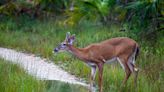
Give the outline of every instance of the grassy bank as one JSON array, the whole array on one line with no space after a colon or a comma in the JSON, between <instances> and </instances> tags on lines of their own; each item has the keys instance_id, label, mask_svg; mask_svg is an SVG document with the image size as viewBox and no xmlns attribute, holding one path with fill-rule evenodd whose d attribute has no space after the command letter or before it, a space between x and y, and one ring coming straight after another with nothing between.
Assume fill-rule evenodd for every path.
<instances>
[{"instance_id":1,"label":"grassy bank","mask_svg":"<svg viewBox=\"0 0 164 92\"><path fill-rule=\"evenodd\" d=\"M26 73L25 72L24 70L20 68L16 65L15 64L11 64L8 62L1 59L0 60L0 85L1 83L0 87L0 91L3 92L44 92L45 90L45 82L40 81L35 79L35 78L31 76Z\"/></svg>"},{"instance_id":2,"label":"grassy bank","mask_svg":"<svg viewBox=\"0 0 164 92\"><path fill-rule=\"evenodd\" d=\"M164 67L164 63L162 62L164 59L163 55L164 53L164 37L160 36L163 34L159 34L159 38L156 40L158 41L153 44L149 42L151 41L146 41L142 39L129 30L123 32L118 30L121 28L117 25L112 25L108 27L100 24L98 25L86 22L79 26L73 28L64 26L64 27L57 23L52 20L44 21L34 20L30 20L26 18L26 19L17 22L14 20L2 21L0 24L0 46L4 47L13 48L19 50L37 54L38 55L52 60L56 63L59 64L65 69L78 76L83 77L87 79L90 75L90 71L88 67L86 66L80 61L73 57L69 54L64 52L56 56L53 55L52 52L55 46L59 43L65 39L65 33L69 31L76 34L76 38L75 45L78 47L84 47L92 43L99 42L103 40L108 39L113 37L124 36L129 37L136 40L140 44L141 50L140 55L137 61L137 63L141 69L139 76L138 84L137 88L132 85L133 83L132 84L133 79L131 78L128 82L127 86L121 90L125 92L160 92L164 91L163 86L164 88L163 82L164 84L164 71L163 73ZM114 92L118 92L120 86L124 76L124 73L120 66L116 64L108 65L105 66L104 75L104 91L106 92L110 91Z\"/></svg>"},{"instance_id":3,"label":"grassy bank","mask_svg":"<svg viewBox=\"0 0 164 92\"><path fill-rule=\"evenodd\" d=\"M18 65L9 63L9 62L2 59L0 59L0 85L0 91L3 92L77 92L78 89L78 92L86 92L86 88L82 87L78 85L72 85L65 83L57 81L45 81L39 80L32 76L28 74L21 68Z\"/></svg>"}]
</instances>

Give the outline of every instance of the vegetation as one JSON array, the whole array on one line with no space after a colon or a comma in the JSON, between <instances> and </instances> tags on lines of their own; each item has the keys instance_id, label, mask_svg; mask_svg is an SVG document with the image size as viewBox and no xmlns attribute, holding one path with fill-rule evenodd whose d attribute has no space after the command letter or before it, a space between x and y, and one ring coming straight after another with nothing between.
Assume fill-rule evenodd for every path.
<instances>
[{"instance_id":1,"label":"vegetation","mask_svg":"<svg viewBox=\"0 0 164 92\"><path fill-rule=\"evenodd\" d=\"M1 59L0 60L0 81L1 85L0 86L0 90L3 92L23 92L21 91L26 92L32 91L39 92L43 92L45 88L44 87L45 83L35 79L35 78L31 76L26 73L25 72L24 70L20 69L17 65L13 64L11 64L8 62Z\"/></svg>"},{"instance_id":2,"label":"vegetation","mask_svg":"<svg viewBox=\"0 0 164 92\"><path fill-rule=\"evenodd\" d=\"M1 83L0 87L0 91L5 92L77 92L80 88L80 91L79 92L86 92L84 88L78 86L72 85L74 86L65 83L54 81L42 81L37 79L30 75L29 75L17 65L16 64L12 64L7 61L5 61L2 59L0 59L0 83Z\"/></svg>"},{"instance_id":3,"label":"vegetation","mask_svg":"<svg viewBox=\"0 0 164 92\"><path fill-rule=\"evenodd\" d=\"M129 80L127 86L120 90L127 92L163 92L164 82L164 62L163 64L164 56L164 43L163 18L164 12L162 8L163 4L162 0L27 0L28 2L21 0L14 0L9 2L2 0L0 3L0 46L5 47L12 48L23 51L29 52L53 60L54 62L73 74L87 79L90 74L90 70L81 62L69 54L65 52L55 55L52 54L53 48L63 41L65 37L65 33L69 31L76 34L76 40L75 45L78 47L84 47L92 43L99 42L110 38L122 36L129 37L137 41L140 45L141 51L137 61L137 63L140 68L138 83L137 87L133 86L132 79ZM106 92L110 91L114 92L118 92L120 89L120 85L124 76L123 71L117 63L115 64L105 66L104 77L104 91Z\"/></svg>"}]
</instances>

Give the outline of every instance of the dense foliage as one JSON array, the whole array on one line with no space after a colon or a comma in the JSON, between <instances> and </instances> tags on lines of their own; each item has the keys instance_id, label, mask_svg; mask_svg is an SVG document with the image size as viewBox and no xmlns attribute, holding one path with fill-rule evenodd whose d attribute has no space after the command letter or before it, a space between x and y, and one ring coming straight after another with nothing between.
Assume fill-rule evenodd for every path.
<instances>
[{"instance_id":1,"label":"dense foliage","mask_svg":"<svg viewBox=\"0 0 164 92\"><path fill-rule=\"evenodd\" d=\"M109 25L116 22L122 25L123 30L131 30L136 32L137 34L145 36L145 35L149 37L154 36L156 37L158 32L162 30L164 28L162 24L163 20L164 12L164 8L163 10L164 3L160 0L6 0L1 0L0 3L0 16L5 15L11 16L12 17L16 17L20 15L25 14L34 18L46 17L53 16L53 17L62 16L62 21L61 19L63 25L69 25L73 26L78 24L82 21L88 19L86 20L91 20L95 22L99 22L104 24ZM141 31L136 31L139 30Z\"/></svg>"}]
</instances>

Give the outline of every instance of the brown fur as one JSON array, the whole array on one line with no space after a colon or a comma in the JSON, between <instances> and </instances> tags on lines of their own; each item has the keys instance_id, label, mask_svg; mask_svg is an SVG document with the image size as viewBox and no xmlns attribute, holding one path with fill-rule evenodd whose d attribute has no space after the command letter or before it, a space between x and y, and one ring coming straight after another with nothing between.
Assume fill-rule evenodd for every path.
<instances>
[{"instance_id":1,"label":"brown fur","mask_svg":"<svg viewBox=\"0 0 164 92\"><path fill-rule=\"evenodd\" d=\"M117 56L118 57L123 57L127 59L134 51L137 45L138 48L138 44L133 40L129 38L125 37L119 37L117 38L113 38L108 40L102 41L104 42L92 44L84 48L77 48L73 46L69 46L70 49L73 53L74 51L75 56L79 57L80 59L85 61L86 62L91 62L95 63L95 61L94 62L95 58L98 62L96 62L96 63L103 62L102 58L103 59L108 60L112 58Z\"/></svg>"}]
</instances>

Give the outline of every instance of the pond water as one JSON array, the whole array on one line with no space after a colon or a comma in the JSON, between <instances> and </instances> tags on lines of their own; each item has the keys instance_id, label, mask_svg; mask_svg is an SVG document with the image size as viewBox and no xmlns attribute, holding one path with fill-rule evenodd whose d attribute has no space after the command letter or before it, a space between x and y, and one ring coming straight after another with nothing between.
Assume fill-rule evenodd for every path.
<instances>
[{"instance_id":1,"label":"pond water","mask_svg":"<svg viewBox=\"0 0 164 92\"><path fill-rule=\"evenodd\" d=\"M47 91L45 92L88 92L88 91L87 87L84 87L80 85L69 84L67 83L56 81L52 80L54 81L46 81L47 86L46 87Z\"/></svg>"}]
</instances>

